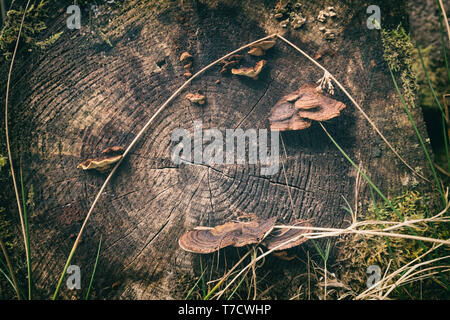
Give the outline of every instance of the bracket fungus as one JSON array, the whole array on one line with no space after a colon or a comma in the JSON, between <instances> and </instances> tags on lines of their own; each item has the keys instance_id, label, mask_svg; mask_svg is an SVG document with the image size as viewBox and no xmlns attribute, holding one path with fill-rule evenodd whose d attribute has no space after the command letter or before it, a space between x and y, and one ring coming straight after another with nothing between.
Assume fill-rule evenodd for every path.
<instances>
[{"instance_id":1,"label":"bracket fungus","mask_svg":"<svg viewBox=\"0 0 450 320\"><path fill-rule=\"evenodd\" d=\"M251 46L249 52L248 52L250 55L259 56L265 55L266 51L273 47L275 44L276 43L275 40L264 40L266 41L261 41Z\"/></svg>"},{"instance_id":2,"label":"bracket fungus","mask_svg":"<svg viewBox=\"0 0 450 320\"><path fill-rule=\"evenodd\" d=\"M186 233L179 239L179 244L182 249L189 252L205 254L214 252L220 249L231 245L237 247L242 247L249 244L259 243L272 231L276 221L276 216L265 220L258 218L253 214L251 215L247 215L248 221L244 221L240 220L236 222L228 222L222 225L217 226L213 228L209 228L201 227Z\"/></svg>"},{"instance_id":3,"label":"bracket fungus","mask_svg":"<svg viewBox=\"0 0 450 320\"><path fill-rule=\"evenodd\" d=\"M273 231L264 239L263 243L269 250L273 249L276 251L285 250L299 245L309 240L302 235L306 233L310 233L311 229L282 228ZM292 226L313 227L309 222L302 220L295 220L288 225Z\"/></svg>"},{"instance_id":4,"label":"bracket fungus","mask_svg":"<svg viewBox=\"0 0 450 320\"><path fill-rule=\"evenodd\" d=\"M311 120L318 121L325 121L339 116L341 111L346 107L344 103L333 99L323 93L313 84L305 84L297 90L282 97L271 110L271 114L269 118L271 130L276 131L303 130L311 126Z\"/></svg>"},{"instance_id":5,"label":"bracket fungus","mask_svg":"<svg viewBox=\"0 0 450 320\"><path fill-rule=\"evenodd\" d=\"M244 56L237 54L235 54L225 59L223 59L219 62L223 65L221 70L220 73L223 74L228 72L233 67L237 66L240 62L243 57Z\"/></svg>"},{"instance_id":6,"label":"bracket fungus","mask_svg":"<svg viewBox=\"0 0 450 320\"><path fill-rule=\"evenodd\" d=\"M103 173L107 171L116 163L122 159L122 155L124 151L124 148L120 146L115 146L106 148L102 151L103 157L92 159L88 159L79 164L76 168L80 168L84 170L95 170Z\"/></svg>"},{"instance_id":7,"label":"bracket fungus","mask_svg":"<svg viewBox=\"0 0 450 320\"><path fill-rule=\"evenodd\" d=\"M267 62L266 60L259 60L254 67L247 68L245 67L237 69L232 68L232 74L249 77L255 80L259 79L258 78L259 73L260 73Z\"/></svg>"}]
</instances>

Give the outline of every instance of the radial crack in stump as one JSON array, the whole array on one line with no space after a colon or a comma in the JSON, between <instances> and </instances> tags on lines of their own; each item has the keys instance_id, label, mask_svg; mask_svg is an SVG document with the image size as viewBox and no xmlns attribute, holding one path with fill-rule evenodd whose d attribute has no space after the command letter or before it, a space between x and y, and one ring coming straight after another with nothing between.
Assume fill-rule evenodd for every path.
<instances>
[{"instance_id":1,"label":"radial crack in stump","mask_svg":"<svg viewBox=\"0 0 450 320\"><path fill-rule=\"evenodd\" d=\"M309 240L302 234L309 233L313 230L309 229L282 228L279 228L271 232L268 237L264 239L263 243L269 250L273 249L277 251L285 250L299 245ZM309 222L302 220L295 220L288 225L292 226L313 227Z\"/></svg>"},{"instance_id":2,"label":"radial crack in stump","mask_svg":"<svg viewBox=\"0 0 450 320\"><path fill-rule=\"evenodd\" d=\"M260 243L272 230L276 221L276 216L265 220L258 218L254 215L249 215L249 221L228 222L222 225L217 226L213 228L207 228L201 227L198 229L185 233L179 240L179 244L182 249L189 252L206 254L214 252L222 248L229 246L241 247L250 244Z\"/></svg>"},{"instance_id":3,"label":"radial crack in stump","mask_svg":"<svg viewBox=\"0 0 450 320\"><path fill-rule=\"evenodd\" d=\"M339 116L341 111L346 107L344 103L333 99L329 97L319 90L315 84L305 84L297 90L282 97L271 110L271 113L269 118L271 130L276 131L303 130L311 126L311 120L318 121L325 121Z\"/></svg>"}]
</instances>

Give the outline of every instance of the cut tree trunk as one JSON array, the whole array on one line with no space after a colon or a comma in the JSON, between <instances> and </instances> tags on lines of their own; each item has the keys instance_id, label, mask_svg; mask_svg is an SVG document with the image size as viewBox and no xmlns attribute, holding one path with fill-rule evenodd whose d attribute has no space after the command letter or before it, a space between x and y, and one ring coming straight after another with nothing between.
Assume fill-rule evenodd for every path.
<instances>
[{"instance_id":1,"label":"cut tree trunk","mask_svg":"<svg viewBox=\"0 0 450 320\"><path fill-rule=\"evenodd\" d=\"M272 14L276 1L128 1L120 8L105 15L112 20L105 26L104 33L111 46L97 34L91 34L85 10L81 30L67 30L65 7L55 8L59 15L49 31L53 33L64 31L60 39L44 53L25 53L18 59L30 59L15 67L13 76L10 120L13 133L21 133L27 143L21 146L26 189L33 187L34 193L30 222L34 281L37 297L47 298L51 296L82 222L106 176L76 169L79 163L98 154L106 147L116 145L127 146L152 115L186 79L179 58L184 50L192 54L194 72L233 50L272 33L279 33L313 56L322 53L320 61L349 91L406 161L432 180L423 152L397 96L382 56L380 32L366 27L368 1L329 2L303 1L303 14L308 20L300 29L282 28ZM121 165L102 196L88 224L72 263L81 266L82 288L86 290L95 259L96 250L101 234L103 242L94 288L95 298L147 299L182 298L183 291L176 289L185 275L200 275L199 256L179 249L178 239L185 232L196 226L214 226L228 221L237 213L253 213L262 218L277 216L284 224L295 218L310 219L315 226L343 227L350 218L342 207L346 199L354 207L356 171L335 147L317 123L302 131L281 133L287 156L280 148L280 158L284 165L287 179L282 169L273 177L262 176L257 165L174 165L171 160L171 133L178 128L192 130L194 120L202 121L204 128L234 129L268 129L270 109L284 95L309 82L316 82L324 74L304 57L279 40L264 58L269 63L257 80L220 74L220 66L215 66L193 81L157 118ZM415 185L423 190L431 185L417 177L393 154L347 97L336 87L334 98L348 105L341 116L323 124L356 164L361 164L386 195L394 196ZM384 26L408 25L404 1L392 1L391 5L380 4ZM271 268L271 279L283 284L279 297L301 284L284 278L296 275L297 261ZM338 16L324 24L314 19L327 5L334 5ZM202 90L207 102L202 106L191 105L184 97L186 93ZM335 40L327 41L318 27L339 29ZM425 132L420 110L414 109L413 115L421 131ZM29 121L26 128L16 121L25 108ZM68 290L63 282L61 296L68 297L82 293ZM368 187L362 187L359 200L363 203ZM242 51L248 64L258 61Z\"/></svg>"}]
</instances>

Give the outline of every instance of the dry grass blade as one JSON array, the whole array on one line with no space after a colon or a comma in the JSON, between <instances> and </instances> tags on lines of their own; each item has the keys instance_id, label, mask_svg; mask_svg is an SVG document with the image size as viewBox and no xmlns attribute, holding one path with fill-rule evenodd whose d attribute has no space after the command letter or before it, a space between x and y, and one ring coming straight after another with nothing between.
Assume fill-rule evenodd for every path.
<instances>
[{"instance_id":1,"label":"dry grass blade","mask_svg":"<svg viewBox=\"0 0 450 320\"><path fill-rule=\"evenodd\" d=\"M9 70L8 75L6 88L5 107L5 127L6 143L11 172L17 204L21 226L25 249L27 264L30 260L30 252L27 239L26 232L25 223L23 214L20 202L20 198L16 179L15 174L12 156L9 136L8 119L8 106L10 85L11 81L11 77L16 55L27 11L31 0L28 0L26 5L24 11L19 29L15 46L13 53ZM31 267L32 266L28 265L28 277L29 287L28 298L31 299Z\"/></svg>"},{"instance_id":2,"label":"dry grass blade","mask_svg":"<svg viewBox=\"0 0 450 320\"><path fill-rule=\"evenodd\" d=\"M429 180L414 170L394 148L383 135L375 124L364 111L361 107L339 81L325 68L314 59L302 50L286 39L280 35L276 36L285 42L303 55L323 71L328 74L330 78L334 81L350 100L361 113L363 116L369 123L386 144L405 166L406 166L416 175L424 180L429 182Z\"/></svg>"},{"instance_id":3,"label":"dry grass blade","mask_svg":"<svg viewBox=\"0 0 450 320\"><path fill-rule=\"evenodd\" d=\"M19 291L18 286L14 272L7 253L6 248L2 240L0 240L0 247L2 251L6 261L7 266L9 270L14 287L15 290L17 295L17 299L20 300L21 300L20 292Z\"/></svg>"},{"instance_id":4,"label":"dry grass blade","mask_svg":"<svg viewBox=\"0 0 450 320\"><path fill-rule=\"evenodd\" d=\"M369 288L367 289L356 297L356 299L364 299L374 295L374 293L378 292L380 288L381 288L383 283L386 283L391 280L398 275L406 271L410 266L411 265L418 261L419 261L426 256L437 249L443 245L441 244L437 244L439 245L434 246L420 256L411 261L403 266L392 273L388 275L386 275L387 271L384 276L380 281L380 285L375 287ZM427 261L424 261L421 265L427 264L427 263L431 261L431 260Z\"/></svg>"},{"instance_id":5,"label":"dry grass blade","mask_svg":"<svg viewBox=\"0 0 450 320\"><path fill-rule=\"evenodd\" d=\"M449 23L447 18L446 13L442 0L439 0L439 3L441 11L443 15L445 26L446 24L447 34L450 42L450 28Z\"/></svg>"},{"instance_id":6,"label":"dry grass blade","mask_svg":"<svg viewBox=\"0 0 450 320\"><path fill-rule=\"evenodd\" d=\"M120 161L114 166L96 196L85 218L69 255L53 296L53 299L56 299L66 271L77 248L86 225L97 203L104 191L107 185L127 155L139 140L156 118L178 95L187 85L204 72L221 61L246 48L261 41L275 37L276 35L275 34L259 39L241 47L227 54L208 65L199 71L186 81L183 84L180 88L176 90L152 116L136 136L124 152Z\"/></svg>"}]
</instances>

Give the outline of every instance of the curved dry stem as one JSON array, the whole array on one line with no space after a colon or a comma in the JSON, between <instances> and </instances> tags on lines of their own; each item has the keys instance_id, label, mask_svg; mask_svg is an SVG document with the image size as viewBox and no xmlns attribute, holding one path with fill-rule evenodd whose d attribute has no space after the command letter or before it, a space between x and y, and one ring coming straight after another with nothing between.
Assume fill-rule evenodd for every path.
<instances>
[{"instance_id":1,"label":"curved dry stem","mask_svg":"<svg viewBox=\"0 0 450 320\"><path fill-rule=\"evenodd\" d=\"M446 26L447 32L447 34L450 42L450 28L449 23L447 18L446 13L442 0L439 0L439 3L441 10L444 19L443 20Z\"/></svg>"},{"instance_id":2,"label":"curved dry stem","mask_svg":"<svg viewBox=\"0 0 450 320\"><path fill-rule=\"evenodd\" d=\"M166 100L166 101L153 115L147 122L130 144L124 152L121 160L117 163L109 174L96 196L86 216L79 232L70 253L60 278L52 299L56 299L66 271L77 248L86 225L98 201L110 180L130 151L139 140L156 118L174 99L187 85L204 72L224 59L252 45L261 41L275 37L276 33L272 35L267 36L252 42L237 49L227 54L206 66L195 74L190 78Z\"/></svg>"},{"instance_id":3,"label":"curved dry stem","mask_svg":"<svg viewBox=\"0 0 450 320\"><path fill-rule=\"evenodd\" d=\"M32 0L28 0L26 5L24 11L19 29L18 34L9 69L7 81L5 103L5 130L7 151L9 160L11 173L17 204L19 214L22 233L24 241L25 250L27 262L28 282L28 298L31 299L31 273L30 256L30 252L27 240L24 218L20 202L20 198L16 179L15 174L11 150L10 144L8 122L8 110L9 94L12 71L21 35L24 22L29 5Z\"/></svg>"},{"instance_id":4,"label":"curved dry stem","mask_svg":"<svg viewBox=\"0 0 450 320\"><path fill-rule=\"evenodd\" d=\"M384 136L380 131L375 124L364 111L362 108L355 100L345 88L329 71L310 56L291 42L282 36L278 34L276 36L285 42L303 55L323 71L328 74L330 78L334 81L350 100L361 113L363 116L369 123L386 144L405 166L407 166L414 174L428 182L430 182L429 180L414 170L394 148Z\"/></svg>"},{"instance_id":5,"label":"curved dry stem","mask_svg":"<svg viewBox=\"0 0 450 320\"><path fill-rule=\"evenodd\" d=\"M408 267L417 261L419 261L426 256L437 249L443 245L441 244L434 246L420 256L414 259L392 273L387 276L386 275L380 280L384 282L389 281L399 274L400 274L405 271ZM368 295L371 295L371 292L375 291L378 287L373 287L375 288L369 288L364 291L355 298L356 299L361 299ZM429 260L421 263L419 264L421 265L430 263L430 261L434 262L434 260Z\"/></svg>"}]
</instances>

